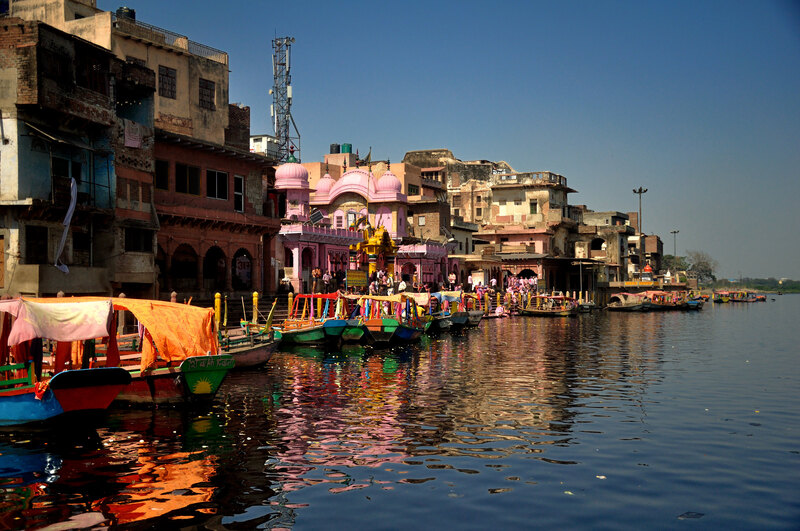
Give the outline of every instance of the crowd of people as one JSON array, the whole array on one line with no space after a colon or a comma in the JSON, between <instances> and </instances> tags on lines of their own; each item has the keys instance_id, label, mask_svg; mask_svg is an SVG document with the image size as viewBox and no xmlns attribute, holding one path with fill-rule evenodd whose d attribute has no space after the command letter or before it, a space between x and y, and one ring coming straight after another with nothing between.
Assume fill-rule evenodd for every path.
<instances>
[{"instance_id":1,"label":"crowd of people","mask_svg":"<svg viewBox=\"0 0 800 531\"><path fill-rule=\"evenodd\" d=\"M493 297L500 291L504 293L505 303L515 304L525 300L529 293L535 294L538 290L538 280L535 276L527 278L507 274L499 287L497 278L491 277L485 286L481 280L474 284L472 274L468 275L465 283L458 283L456 273L450 273L444 283L420 282L416 274L395 277L385 269L376 270L367 278L367 287L347 286L345 270L332 271L314 268L311 273L311 289L313 293L332 293L340 290L354 293L384 296L404 292L435 292L443 290L472 292L482 298L486 293ZM290 279L284 278L281 283L281 292L294 292Z\"/></svg>"}]
</instances>

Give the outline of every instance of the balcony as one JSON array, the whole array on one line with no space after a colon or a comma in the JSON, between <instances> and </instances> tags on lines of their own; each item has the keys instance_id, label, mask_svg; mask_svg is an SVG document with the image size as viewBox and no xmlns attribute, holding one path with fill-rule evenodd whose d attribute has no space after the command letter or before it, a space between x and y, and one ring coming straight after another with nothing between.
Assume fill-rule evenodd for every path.
<instances>
[{"instance_id":1,"label":"balcony","mask_svg":"<svg viewBox=\"0 0 800 531\"><path fill-rule=\"evenodd\" d=\"M202 57L228 66L228 54L223 51L191 41L185 36L148 24L124 17L118 17L112 13L112 21L114 28L127 35L153 44L175 48L196 56Z\"/></svg>"}]
</instances>

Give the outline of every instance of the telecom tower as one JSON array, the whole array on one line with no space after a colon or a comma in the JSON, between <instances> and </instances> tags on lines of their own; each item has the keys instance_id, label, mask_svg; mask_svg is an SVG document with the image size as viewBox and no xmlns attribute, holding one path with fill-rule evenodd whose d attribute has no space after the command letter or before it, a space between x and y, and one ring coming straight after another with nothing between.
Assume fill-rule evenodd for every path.
<instances>
[{"instance_id":1,"label":"telecom tower","mask_svg":"<svg viewBox=\"0 0 800 531\"><path fill-rule=\"evenodd\" d=\"M293 155L298 162L300 158L300 135L291 113L292 93L290 66L290 48L295 39L291 37L274 38L272 42L273 52L273 70L274 84L270 92L273 97L273 102L270 108L271 117L273 121L275 134L277 139L278 153L278 161L285 162Z\"/></svg>"}]
</instances>

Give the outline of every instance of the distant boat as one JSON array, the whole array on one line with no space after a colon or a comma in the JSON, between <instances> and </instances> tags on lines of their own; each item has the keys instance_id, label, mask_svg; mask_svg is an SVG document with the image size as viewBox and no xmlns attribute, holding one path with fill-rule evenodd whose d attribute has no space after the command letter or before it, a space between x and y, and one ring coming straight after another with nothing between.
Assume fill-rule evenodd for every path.
<instances>
[{"instance_id":1,"label":"distant boat","mask_svg":"<svg viewBox=\"0 0 800 531\"><path fill-rule=\"evenodd\" d=\"M578 304L576 300L566 295L538 295L531 298L528 305L520 311L521 315L545 317L573 317L577 315L578 311Z\"/></svg>"},{"instance_id":2,"label":"distant boat","mask_svg":"<svg viewBox=\"0 0 800 531\"><path fill-rule=\"evenodd\" d=\"M628 293L619 293L611 296L606 309L610 311L621 312L636 312L645 311L648 309L644 304L644 296L640 294Z\"/></svg>"}]
</instances>

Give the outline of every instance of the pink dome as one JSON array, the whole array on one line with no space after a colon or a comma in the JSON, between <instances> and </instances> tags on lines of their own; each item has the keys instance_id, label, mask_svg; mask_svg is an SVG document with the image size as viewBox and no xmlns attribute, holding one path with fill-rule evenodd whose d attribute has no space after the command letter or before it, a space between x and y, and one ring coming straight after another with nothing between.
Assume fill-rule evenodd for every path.
<instances>
[{"instance_id":1,"label":"pink dome","mask_svg":"<svg viewBox=\"0 0 800 531\"><path fill-rule=\"evenodd\" d=\"M375 187L374 180L370 174L363 170L359 169L352 169L344 173L334 185L329 193L333 197L340 193L347 192L353 192L358 193L367 197L374 191Z\"/></svg>"},{"instance_id":2,"label":"pink dome","mask_svg":"<svg viewBox=\"0 0 800 531\"><path fill-rule=\"evenodd\" d=\"M316 189L317 194L327 194L332 188L336 181L327 173L318 181Z\"/></svg>"},{"instance_id":3,"label":"pink dome","mask_svg":"<svg viewBox=\"0 0 800 531\"><path fill-rule=\"evenodd\" d=\"M308 188L308 172L301 164L292 162L281 165L276 171L275 188L280 189L299 189Z\"/></svg>"},{"instance_id":4,"label":"pink dome","mask_svg":"<svg viewBox=\"0 0 800 531\"><path fill-rule=\"evenodd\" d=\"M376 190L379 192L383 191L394 192L401 192L402 188L402 184L397 176L392 173L391 171L387 170L380 178L377 183Z\"/></svg>"}]
</instances>

